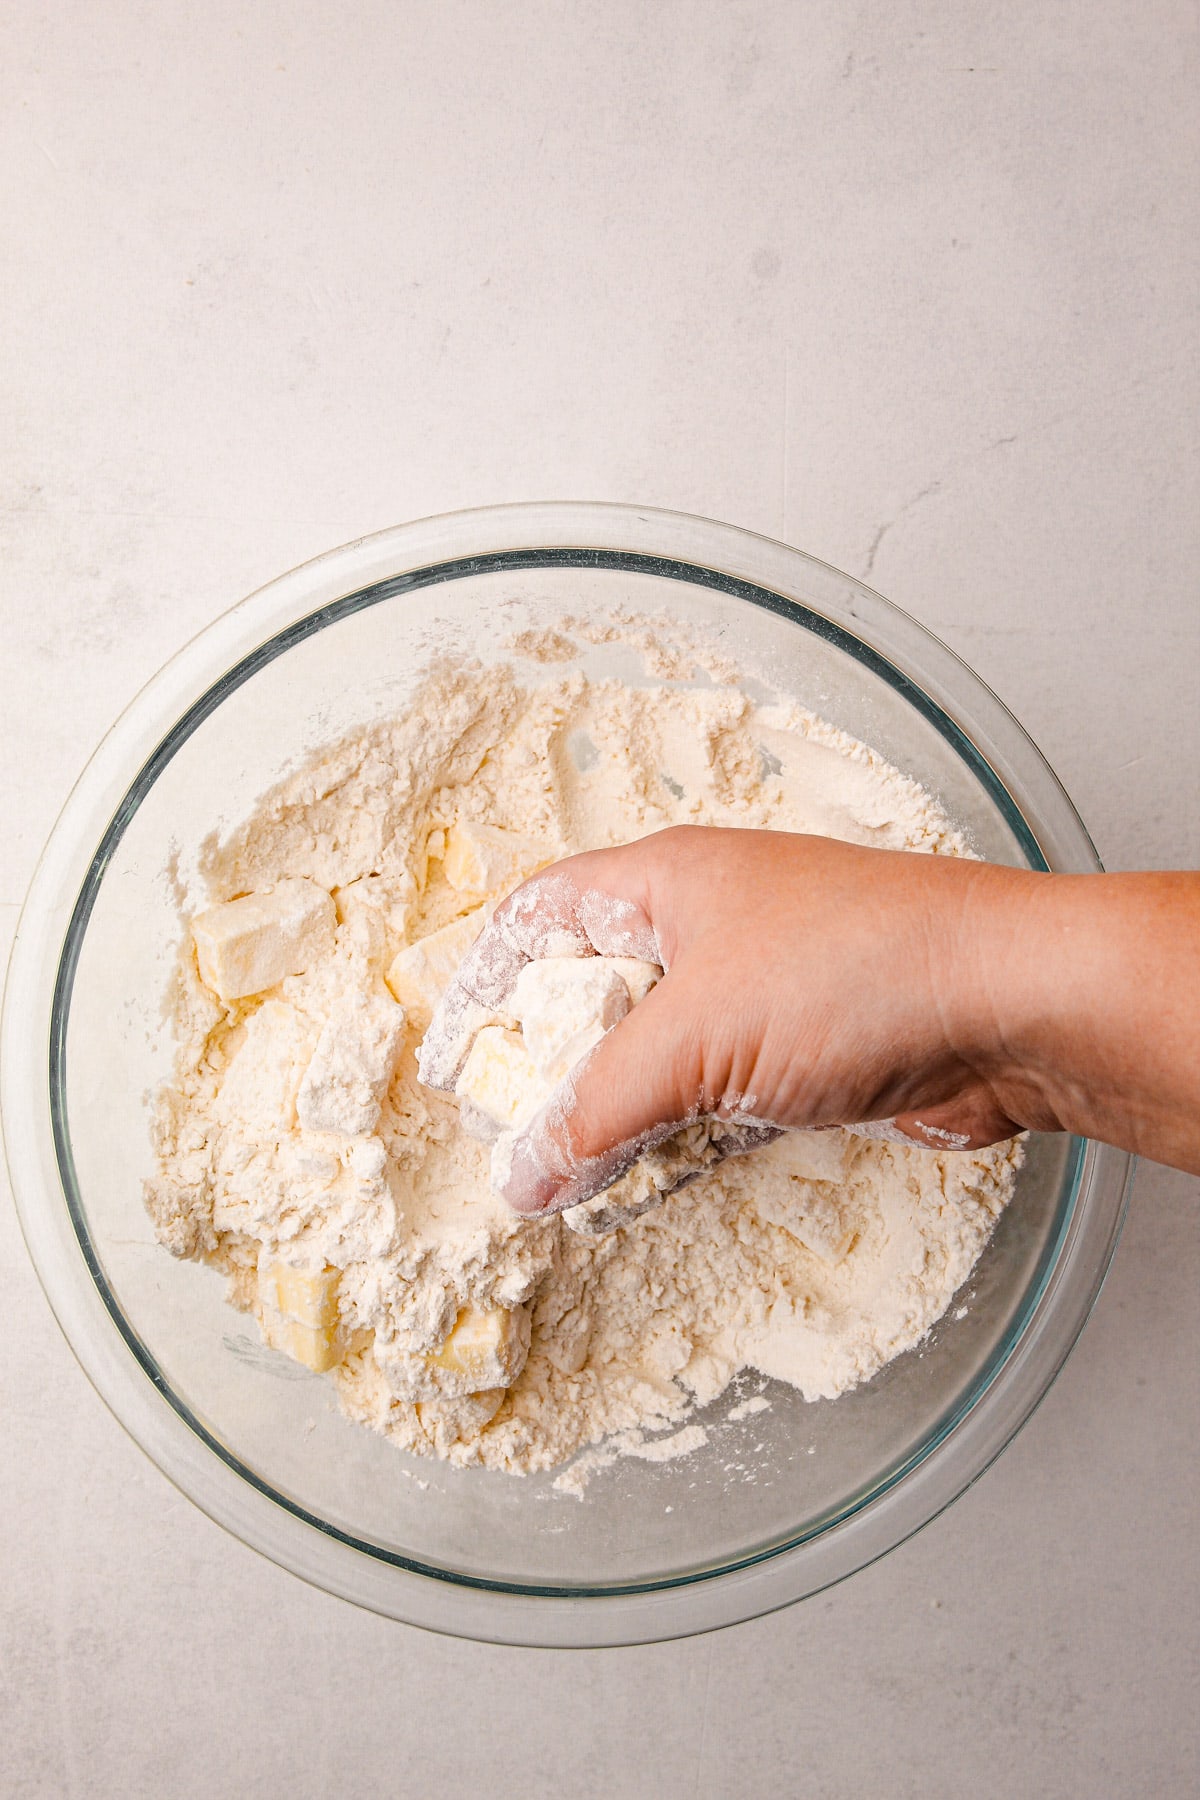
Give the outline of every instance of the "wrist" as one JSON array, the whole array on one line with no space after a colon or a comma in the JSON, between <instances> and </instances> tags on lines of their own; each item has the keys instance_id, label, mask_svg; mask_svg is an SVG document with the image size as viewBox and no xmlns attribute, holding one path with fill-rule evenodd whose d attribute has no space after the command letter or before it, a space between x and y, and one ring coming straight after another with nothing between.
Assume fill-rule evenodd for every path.
<instances>
[{"instance_id":1,"label":"wrist","mask_svg":"<svg viewBox=\"0 0 1200 1800\"><path fill-rule=\"evenodd\" d=\"M1056 1131L1064 1127L1065 1097L1060 1090L1056 1040L1064 1007L1069 1009L1070 959L1066 954L1058 884L1071 878L981 863L958 865L966 871L958 901L951 989L956 998L950 1023L954 1047L992 1094L999 1108L1024 1128Z\"/></svg>"}]
</instances>

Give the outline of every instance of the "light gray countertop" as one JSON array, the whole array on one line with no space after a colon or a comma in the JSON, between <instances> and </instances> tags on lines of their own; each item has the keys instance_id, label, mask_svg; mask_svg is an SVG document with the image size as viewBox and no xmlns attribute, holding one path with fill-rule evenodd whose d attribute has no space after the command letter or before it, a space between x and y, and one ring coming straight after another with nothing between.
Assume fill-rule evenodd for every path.
<instances>
[{"instance_id":1,"label":"light gray countertop","mask_svg":"<svg viewBox=\"0 0 1200 1800\"><path fill-rule=\"evenodd\" d=\"M944 638L992 684L1046 751L1112 867L1200 864L1196 335L1196 14L1167 0L760 4L289 0L277 7L96 2L10 11L0 27L0 154L6 199L0 295L0 716L4 768L0 911L6 948L35 858L75 774L121 706L185 639L257 584L327 547L403 519L460 506L545 496L632 500L706 513L784 538L872 582ZM421 1635L312 1591L222 1533L168 1485L102 1408L57 1332L4 1201L0 1613L0 1786L7 1796L197 1797L466 1792L490 1796L1176 1796L1196 1792L1200 1183L1145 1166L1109 1284L1068 1368L1012 1449L949 1514L868 1572L791 1611L713 1637L641 1650L568 1654L493 1649Z\"/></svg>"}]
</instances>

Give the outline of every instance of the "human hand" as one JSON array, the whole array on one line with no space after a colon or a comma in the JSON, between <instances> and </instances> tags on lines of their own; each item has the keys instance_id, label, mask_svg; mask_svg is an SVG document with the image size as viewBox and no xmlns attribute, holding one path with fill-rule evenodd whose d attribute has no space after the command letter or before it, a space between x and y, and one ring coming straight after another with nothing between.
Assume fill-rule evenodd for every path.
<instances>
[{"instance_id":1,"label":"human hand","mask_svg":"<svg viewBox=\"0 0 1200 1800\"><path fill-rule=\"evenodd\" d=\"M514 1144L503 1196L522 1214L557 1210L592 1197L621 1175L644 1150L704 1113L751 1127L804 1128L882 1120L926 1148L974 1148L1008 1137L1021 1127L988 1058L987 999L973 973L986 923L1019 874L966 859L872 850L814 836L693 826L666 831L626 846L581 854L535 876L501 904L459 971L422 1048L423 1079L451 1087L474 1024L503 1007L523 964L534 956L594 953L642 957L662 964L667 974L570 1075Z\"/></svg>"}]
</instances>

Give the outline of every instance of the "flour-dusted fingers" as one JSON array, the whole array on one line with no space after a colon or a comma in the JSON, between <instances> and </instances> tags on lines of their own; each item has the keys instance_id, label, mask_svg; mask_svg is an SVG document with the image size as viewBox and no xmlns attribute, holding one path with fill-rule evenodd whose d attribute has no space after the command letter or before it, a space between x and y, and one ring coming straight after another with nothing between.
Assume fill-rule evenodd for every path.
<instances>
[{"instance_id":1,"label":"flour-dusted fingers","mask_svg":"<svg viewBox=\"0 0 1200 1800\"><path fill-rule=\"evenodd\" d=\"M559 863L530 878L501 903L465 957L438 1006L418 1053L422 1082L445 1092L453 1089L477 1033L485 1024L506 1018L506 1007L522 969L531 961L550 957L619 956L659 963L658 939L641 900L620 891L627 875L637 895L639 860L630 854L635 845L611 850L585 853Z\"/></svg>"},{"instance_id":2,"label":"flour-dusted fingers","mask_svg":"<svg viewBox=\"0 0 1200 1800\"><path fill-rule=\"evenodd\" d=\"M686 959L600 1040L555 1091L522 1133L506 1136L493 1156L493 1186L516 1212L531 1214L557 1211L589 1200L625 1176L639 1159L703 1116L733 1109L728 1067L720 1054L709 1054L703 968L691 968Z\"/></svg>"},{"instance_id":3,"label":"flour-dusted fingers","mask_svg":"<svg viewBox=\"0 0 1200 1800\"><path fill-rule=\"evenodd\" d=\"M560 862L528 879L500 904L461 964L456 978L465 991L482 1004L502 1009L526 961L553 957L598 954L660 961L658 939L646 912L636 844L606 851L590 852Z\"/></svg>"},{"instance_id":4,"label":"flour-dusted fingers","mask_svg":"<svg viewBox=\"0 0 1200 1800\"><path fill-rule=\"evenodd\" d=\"M455 979L444 993L416 1053L420 1080L428 1087L447 1092L452 1091L477 1035L482 1028L495 1020L495 1011L478 1003Z\"/></svg>"}]
</instances>

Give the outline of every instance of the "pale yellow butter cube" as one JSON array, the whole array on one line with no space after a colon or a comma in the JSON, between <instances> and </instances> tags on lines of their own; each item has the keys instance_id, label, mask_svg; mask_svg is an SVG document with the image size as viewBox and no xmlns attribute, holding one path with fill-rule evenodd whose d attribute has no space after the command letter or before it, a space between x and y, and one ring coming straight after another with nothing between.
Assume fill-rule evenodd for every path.
<instances>
[{"instance_id":1,"label":"pale yellow butter cube","mask_svg":"<svg viewBox=\"0 0 1200 1800\"><path fill-rule=\"evenodd\" d=\"M548 859L545 847L517 833L485 824L463 821L448 828L443 855L443 867L447 881L458 892L471 896L498 895L508 890Z\"/></svg>"},{"instance_id":2,"label":"pale yellow butter cube","mask_svg":"<svg viewBox=\"0 0 1200 1800\"><path fill-rule=\"evenodd\" d=\"M448 987L460 963L480 932L489 915L488 907L479 907L402 949L393 960L386 977L388 987L416 1029L425 1030L444 991Z\"/></svg>"},{"instance_id":3,"label":"pale yellow butter cube","mask_svg":"<svg viewBox=\"0 0 1200 1800\"><path fill-rule=\"evenodd\" d=\"M455 1093L460 1099L468 1101L496 1125L506 1130L516 1129L532 1117L553 1087L539 1074L520 1035L500 1025L492 1024L479 1029L455 1086Z\"/></svg>"},{"instance_id":4,"label":"pale yellow butter cube","mask_svg":"<svg viewBox=\"0 0 1200 1800\"><path fill-rule=\"evenodd\" d=\"M339 1318L338 1295L341 1272L335 1268L304 1269L292 1266L265 1250L260 1255L258 1270L258 1293L264 1339L271 1346L319 1374L340 1364L349 1350L362 1346L369 1334L348 1335Z\"/></svg>"},{"instance_id":5,"label":"pale yellow butter cube","mask_svg":"<svg viewBox=\"0 0 1200 1800\"><path fill-rule=\"evenodd\" d=\"M428 1356L428 1364L460 1381L464 1392L508 1387L523 1367L529 1346L530 1322L526 1308L482 1308L467 1304L460 1310L454 1327L439 1349Z\"/></svg>"},{"instance_id":6,"label":"pale yellow butter cube","mask_svg":"<svg viewBox=\"0 0 1200 1800\"><path fill-rule=\"evenodd\" d=\"M289 975L299 975L333 947L337 912L329 893L304 877L279 881L273 889L216 905L193 918L191 928L201 980L225 1002L266 991Z\"/></svg>"},{"instance_id":7,"label":"pale yellow butter cube","mask_svg":"<svg viewBox=\"0 0 1200 1800\"><path fill-rule=\"evenodd\" d=\"M338 1294L340 1270L327 1266L317 1271L301 1269L264 1255L260 1258L258 1276L260 1298L265 1306L271 1306L281 1315L305 1326L322 1329L333 1329L338 1323Z\"/></svg>"},{"instance_id":8,"label":"pale yellow butter cube","mask_svg":"<svg viewBox=\"0 0 1200 1800\"><path fill-rule=\"evenodd\" d=\"M270 1347L283 1353L316 1373L323 1373L337 1366L343 1359L343 1348L336 1330L307 1324L279 1313L269 1306L262 1308L262 1327L265 1340Z\"/></svg>"}]
</instances>

